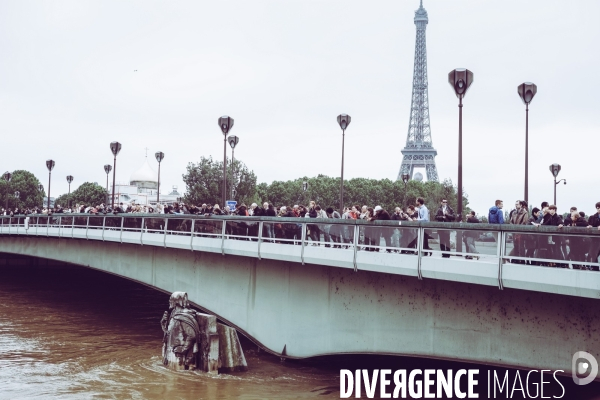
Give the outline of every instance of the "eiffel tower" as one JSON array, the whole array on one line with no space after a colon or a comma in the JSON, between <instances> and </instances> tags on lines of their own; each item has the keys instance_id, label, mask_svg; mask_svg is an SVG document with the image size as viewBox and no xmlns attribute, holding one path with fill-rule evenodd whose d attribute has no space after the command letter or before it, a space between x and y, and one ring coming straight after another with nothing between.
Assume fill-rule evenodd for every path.
<instances>
[{"instance_id":1,"label":"eiffel tower","mask_svg":"<svg viewBox=\"0 0 600 400\"><path fill-rule=\"evenodd\" d=\"M402 180L402 174L408 173L412 180L414 168L426 168L427 181L438 181L438 175L435 160L437 153L432 144L430 125L428 97L427 61L426 44L426 27L428 23L428 17L427 12L424 8L421 0L419 9L415 13L416 37L412 96L409 129L405 148L401 151L403 158L397 180Z\"/></svg>"}]
</instances>

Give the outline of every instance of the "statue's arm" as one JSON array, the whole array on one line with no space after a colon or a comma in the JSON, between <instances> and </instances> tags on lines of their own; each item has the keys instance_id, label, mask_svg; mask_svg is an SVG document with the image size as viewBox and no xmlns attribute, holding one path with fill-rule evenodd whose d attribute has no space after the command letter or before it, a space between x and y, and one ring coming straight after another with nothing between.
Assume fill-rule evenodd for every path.
<instances>
[{"instance_id":1,"label":"statue's arm","mask_svg":"<svg viewBox=\"0 0 600 400\"><path fill-rule=\"evenodd\" d=\"M161 320L161 326L164 332L166 333L168 329L168 311L165 311Z\"/></svg>"}]
</instances>

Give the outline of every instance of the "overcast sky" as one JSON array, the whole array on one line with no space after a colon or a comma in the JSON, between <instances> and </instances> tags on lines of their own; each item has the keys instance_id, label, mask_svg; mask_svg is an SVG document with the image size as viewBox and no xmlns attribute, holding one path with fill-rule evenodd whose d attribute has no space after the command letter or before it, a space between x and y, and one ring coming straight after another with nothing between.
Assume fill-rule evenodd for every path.
<instances>
[{"instance_id":1,"label":"overcast sky","mask_svg":"<svg viewBox=\"0 0 600 400\"><path fill-rule=\"evenodd\" d=\"M187 164L207 155L222 160L223 140L216 120L225 113L236 119L232 133L241 138L235 155L257 174L260 183L321 174L340 176L341 132L335 117L344 112L353 118L346 135L345 177L397 178L408 129L415 39L414 13L420 1L291 1L0 1L0 115L2 170L29 169L47 186L46 158L54 159L52 195L67 192L66 174L74 175L73 189L87 180L105 185L104 164L113 162L108 143L117 139L124 146L117 160L117 182L128 182L130 174L141 166L148 146L150 164L156 169L153 153L161 149L166 155L162 165L163 193L173 185L186 189L181 178ZM424 0L429 16L427 39L431 126L439 176L457 181L458 101L447 81L448 71L461 67L474 71L474 83L464 101L464 186L473 209L484 214L497 197L510 204L523 197L525 108L517 94L517 85L528 80L538 84L538 93L530 107L530 201L538 206L543 199L552 202L553 182L548 165L558 161L569 184L557 187L559 212L575 204L589 213L600 198L598 171L600 84L600 1L510 0Z\"/></svg>"}]
</instances>

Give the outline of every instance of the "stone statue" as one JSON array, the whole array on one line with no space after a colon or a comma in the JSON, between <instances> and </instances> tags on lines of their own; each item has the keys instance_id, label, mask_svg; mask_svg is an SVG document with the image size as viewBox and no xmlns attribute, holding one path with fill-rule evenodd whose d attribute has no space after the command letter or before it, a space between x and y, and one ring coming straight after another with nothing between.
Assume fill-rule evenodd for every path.
<instances>
[{"instance_id":1,"label":"stone statue","mask_svg":"<svg viewBox=\"0 0 600 400\"><path fill-rule=\"evenodd\" d=\"M187 292L173 292L169 300L169 311L165 311L161 320L161 326L164 333L162 353L164 365L168 368L176 370L199 370L210 373L244 371L248 369L244 354L235 328L229 327L217 322L216 316L197 312L190 307Z\"/></svg>"},{"instance_id":2,"label":"stone statue","mask_svg":"<svg viewBox=\"0 0 600 400\"><path fill-rule=\"evenodd\" d=\"M175 363L175 369L196 369L198 365L198 349L200 341L200 329L196 317L196 310L189 308L188 295L184 292L173 292L169 300L169 311L165 311L161 320L161 325L164 333L163 342L163 364L166 366L171 363Z\"/></svg>"}]
</instances>

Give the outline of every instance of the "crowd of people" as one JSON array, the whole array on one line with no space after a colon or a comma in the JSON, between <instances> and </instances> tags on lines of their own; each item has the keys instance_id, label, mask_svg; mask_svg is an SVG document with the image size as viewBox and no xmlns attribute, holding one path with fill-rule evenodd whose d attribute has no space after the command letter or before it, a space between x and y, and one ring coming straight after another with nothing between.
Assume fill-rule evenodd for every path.
<instances>
[{"instance_id":1,"label":"crowd of people","mask_svg":"<svg viewBox=\"0 0 600 400\"><path fill-rule=\"evenodd\" d=\"M419 197L416 202L403 208L397 206L391 214L379 205L373 207L356 205L345 207L341 213L331 207L323 208L313 200L308 206L298 205L276 207L267 201L260 206L255 203L248 206L242 203L232 210L228 205L222 208L218 204L212 205L206 203L199 206L178 202L167 205L158 204L154 206L120 203L114 209L104 204L94 206L83 204L63 208L59 204L52 208L14 209L1 210L0 215L46 215L76 213L85 213L98 215L130 213L186 215L233 215L247 217L271 217L306 218L377 221L421 221L456 222L462 220L449 205L447 199L442 199L435 212L430 213L423 198ZM571 237L567 239L560 235L538 235L513 233L513 248L508 256L516 258L512 262L535 263L524 259L569 260L575 262L590 262L597 263L600 250L600 241L584 237ZM574 206L564 218L557 211L557 206L542 202L540 207L529 208L525 201L518 200L505 219L504 204L502 200L496 200L486 216L489 224L502 224L565 227L580 227L600 229L600 202L596 203L596 213L588 217ZM361 241L367 251L393 251L398 248L411 249L416 247L416 230L404 230L402 235L398 229L378 227L362 230ZM309 224L307 236L313 242L324 241L328 246L341 247L353 242L355 231L342 224ZM285 243L297 243L300 239L301 229L299 224L291 223L266 224L262 236L268 239L280 239ZM442 257L449 257L452 246L450 236L451 230L437 229ZM466 253L478 254L475 243L479 238L480 232L470 231L462 235ZM248 224L241 236L258 236L258 229L256 224ZM466 223L481 223L474 211L470 211L466 219ZM426 229L423 249L430 250L429 241L432 237L431 232ZM581 265L582 270L592 267ZM381 242L385 242L385 246L380 246ZM561 267L565 264L554 264ZM412 253L406 250L402 253Z\"/></svg>"}]
</instances>

